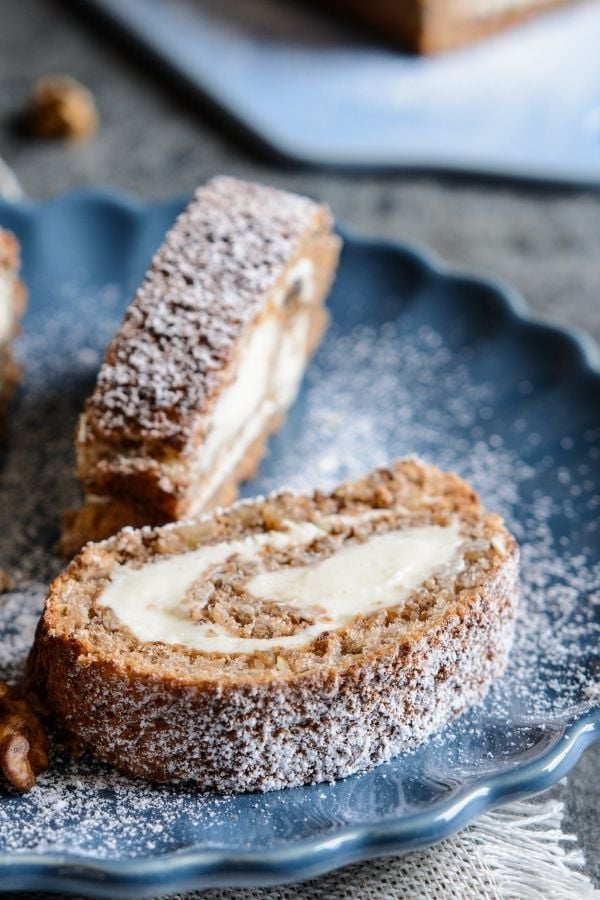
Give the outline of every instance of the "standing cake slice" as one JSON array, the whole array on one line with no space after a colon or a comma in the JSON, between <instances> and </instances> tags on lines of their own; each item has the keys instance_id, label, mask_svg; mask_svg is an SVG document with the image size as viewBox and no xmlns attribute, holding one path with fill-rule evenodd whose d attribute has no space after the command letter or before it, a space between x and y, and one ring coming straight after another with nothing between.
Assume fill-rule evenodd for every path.
<instances>
[{"instance_id":1,"label":"standing cake slice","mask_svg":"<svg viewBox=\"0 0 600 900\"><path fill-rule=\"evenodd\" d=\"M269 438L295 398L305 367L325 328L327 316L322 304L333 279L340 246L328 208L306 198L222 176L202 187L168 233L107 352L93 392L80 419L76 437L77 469L86 494L83 506L65 515L61 549L69 555L87 541L102 539L125 525L160 524L197 514L235 499L240 481L253 476Z\"/></svg>"},{"instance_id":2,"label":"standing cake slice","mask_svg":"<svg viewBox=\"0 0 600 900\"><path fill-rule=\"evenodd\" d=\"M12 233L0 228L0 425L2 425L6 409L17 383L19 370L13 356L10 344L18 329L18 322L25 308L26 290L19 278L20 250L18 242Z\"/></svg>"}]
</instances>

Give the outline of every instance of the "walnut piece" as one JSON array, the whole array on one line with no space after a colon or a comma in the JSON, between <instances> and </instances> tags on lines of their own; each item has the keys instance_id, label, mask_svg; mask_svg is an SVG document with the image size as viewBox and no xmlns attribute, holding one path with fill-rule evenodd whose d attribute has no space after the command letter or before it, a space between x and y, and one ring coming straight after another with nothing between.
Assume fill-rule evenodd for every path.
<instances>
[{"instance_id":1,"label":"walnut piece","mask_svg":"<svg viewBox=\"0 0 600 900\"><path fill-rule=\"evenodd\" d=\"M0 682L0 767L11 785L19 791L28 791L35 785L37 776L48 767L48 740L39 715L40 710L35 698L22 696L16 688L11 687L4 682Z\"/></svg>"},{"instance_id":2,"label":"walnut piece","mask_svg":"<svg viewBox=\"0 0 600 900\"><path fill-rule=\"evenodd\" d=\"M48 75L41 78L35 83L30 101L29 117L32 132L40 137L51 138L63 137L75 139L88 137L96 131L98 126L98 113L93 96L84 86L70 76L62 75Z\"/></svg>"}]
</instances>

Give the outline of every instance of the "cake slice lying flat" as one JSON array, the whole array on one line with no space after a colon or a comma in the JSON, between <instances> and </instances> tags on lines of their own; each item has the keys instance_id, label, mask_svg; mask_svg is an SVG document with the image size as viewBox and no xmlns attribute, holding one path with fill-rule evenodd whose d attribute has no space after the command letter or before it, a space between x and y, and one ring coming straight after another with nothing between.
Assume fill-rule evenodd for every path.
<instances>
[{"instance_id":1,"label":"cake slice lying flat","mask_svg":"<svg viewBox=\"0 0 600 900\"><path fill-rule=\"evenodd\" d=\"M373 25L381 31L389 41L396 41L409 50L422 53L435 53L477 40L546 10L571 3L577 0L369 0L327 0L337 11L348 11Z\"/></svg>"},{"instance_id":2,"label":"cake slice lying flat","mask_svg":"<svg viewBox=\"0 0 600 900\"><path fill-rule=\"evenodd\" d=\"M265 790L332 779L374 766L417 744L484 695L491 681L504 670L513 634L518 578L518 549L497 515L486 513L471 488L458 477L408 459L327 494L298 495L286 493L244 502L191 523L125 531L101 544L89 544L51 587L29 662L29 680L63 727L97 755L128 773L162 781L194 781L199 788L221 792Z\"/></svg>"},{"instance_id":3,"label":"cake slice lying flat","mask_svg":"<svg viewBox=\"0 0 600 900\"><path fill-rule=\"evenodd\" d=\"M2 426L7 406L11 398L19 376L19 369L13 357L10 345L12 339L18 331L18 324L25 307L26 295L24 285L19 279L20 247L13 234L0 227L0 427Z\"/></svg>"},{"instance_id":4,"label":"cake slice lying flat","mask_svg":"<svg viewBox=\"0 0 600 900\"><path fill-rule=\"evenodd\" d=\"M76 439L78 474L86 493L84 507L66 515L61 549L70 555L86 541L102 539L124 525L164 524L234 500L239 482L253 474L265 450L267 439L295 398L304 369L327 323L323 303L333 278L339 252L339 239L333 233L330 211L310 199L221 176L201 188L166 237L130 307L99 372L96 387L81 416Z\"/></svg>"}]
</instances>

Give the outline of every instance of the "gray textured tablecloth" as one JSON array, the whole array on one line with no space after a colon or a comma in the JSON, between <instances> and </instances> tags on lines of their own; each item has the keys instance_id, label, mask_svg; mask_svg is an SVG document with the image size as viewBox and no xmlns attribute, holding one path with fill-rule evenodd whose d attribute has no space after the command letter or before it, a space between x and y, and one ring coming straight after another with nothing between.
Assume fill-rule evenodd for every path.
<instances>
[{"instance_id":1,"label":"gray textured tablecloth","mask_svg":"<svg viewBox=\"0 0 600 900\"><path fill-rule=\"evenodd\" d=\"M427 244L452 263L501 276L516 285L538 311L585 327L600 341L600 194L412 176L339 175L278 168L252 157L217 129L196 106L179 96L157 73L133 60L115 41L57 3L41 0L2 4L0 34L0 155L13 166L27 194L43 198L74 185L109 183L153 197L186 191L218 171L264 180L315 195L331 204L338 217L372 234L394 236ZM15 123L35 76L61 70L79 78L96 94L103 122L97 137L85 145L35 141L22 134ZM575 831L587 856L587 870L600 885L600 744L587 752L569 779L566 828Z\"/></svg>"}]
</instances>

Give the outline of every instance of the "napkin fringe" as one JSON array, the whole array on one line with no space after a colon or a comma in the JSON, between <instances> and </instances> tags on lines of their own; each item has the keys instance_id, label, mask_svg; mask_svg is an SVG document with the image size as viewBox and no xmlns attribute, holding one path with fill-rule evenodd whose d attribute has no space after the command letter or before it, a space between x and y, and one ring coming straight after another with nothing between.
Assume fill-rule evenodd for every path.
<instances>
[{"instance_id":1,"label":"napkin fringe","mask_svg":"<svg viewBox=\"0 0 600 900\"><path fill-rule=\"evenodd\" d=\"M571 900L575 898L600 898L600 892L595 889L586 875L579 870L584 864L584 855L580 849L567 849L564 845L578 841L576 835L562 832L561 826L565 805L557 799L541 800L518 801L486 814L458 837L472 844L482 866L487 869L491 881L498 886L499 898L509 897L515 900L539 900L546 897L556 900Z\"/></svg>"}]
</instances>

